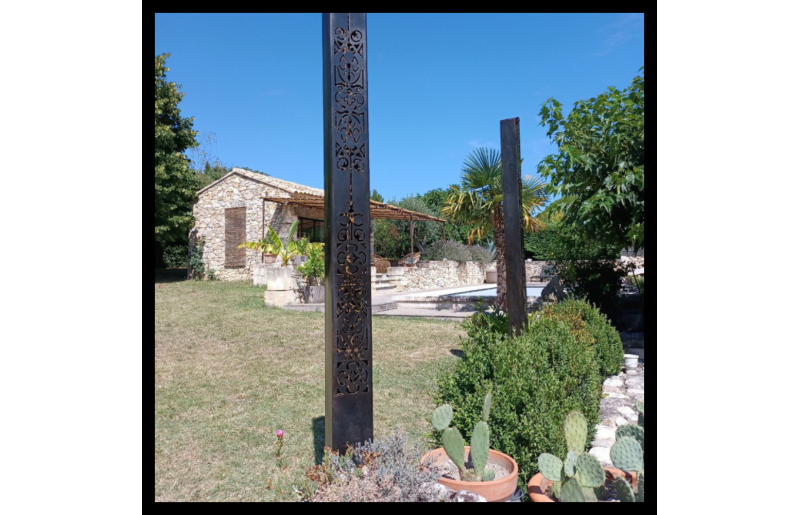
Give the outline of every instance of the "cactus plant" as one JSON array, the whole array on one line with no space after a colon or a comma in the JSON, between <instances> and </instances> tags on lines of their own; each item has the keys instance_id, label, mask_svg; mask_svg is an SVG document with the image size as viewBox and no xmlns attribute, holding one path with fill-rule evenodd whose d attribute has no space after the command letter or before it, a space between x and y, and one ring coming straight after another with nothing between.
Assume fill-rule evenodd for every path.
<instances>
[{"instance_id":1,"label":"cactus plant","mask_svg":"<svg viewBox=\"0 0 800 515\"><path fill-rule=\"evenodd\" d=\"M554 455L545 453L539 456L538 463L540 472L543 476L554 483L550 495L566 502L578 502L595 501L599 498L605 498L605 472L595 456L583 452L588 434L587 422L580 412L571 412L566 418L564 424L564 431L569 451L564 461Z\"/></svg>"},{"instance_id":2,"label":"cactus plant","mask_svg":"<svg viewBox=\"0 0 800 515\"><path fill-rule=\"evenodd\" d=\"M644 502L644 427L627 425L618 428L616 434L616 441L611 450L611 458L616 468L636 473L638 478L638 484L636 492L624 478L618 477L614 482L618 498L623 502ZM639 413L640 424L644 422L644 405L637 401L636 406Z\"/></svg>"},{"instance_id":3,"label":"cactus plant","mask_svg":"<svg viewBox=\"0 0 800 515\"><path fill-rule=\"evenodd\" d=\"M443 447L447 455L458 468L462 480L489 481L494 480L495 474L493 470L485 469L488 461L490 444L490 432L488 424L491 407L491 392L484 397L482 419L474 428L470 445L470 457L473 466L471 471L467 470L465 460L465 446L463 437L457 429L448 427L452 419L453 413L451 405L443 405L434 410L431 422L436 430L443 431L442 438Z\"/></svg>"}]
</instances>

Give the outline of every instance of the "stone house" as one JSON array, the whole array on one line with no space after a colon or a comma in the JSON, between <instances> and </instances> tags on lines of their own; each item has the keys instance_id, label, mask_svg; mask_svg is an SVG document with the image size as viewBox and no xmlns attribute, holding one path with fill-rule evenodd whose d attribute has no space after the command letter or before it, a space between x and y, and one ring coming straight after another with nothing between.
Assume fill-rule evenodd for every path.
<instances>
[{"instance_id":1,"label":"stone house","mask_svg":"<svg viewBox=\"0 0 800 515\"><path fill-rule=\"evenodd\" d=\"M193 209L195 224L191 234L192 243L204 237L203 260L207 269L214 270L219 280L250 280L252 267L261 262L261 255L256 250L237 248L242 242L260 239L266 234L267 227L272 227L282 238L286 238L289 228L294 221L299 219L298 236L306 236L311 241L322 241L323 210L265 201L264 197L290 197L294 192L323 196L323 190L302 185L243 169L233 168L231 172L198 192L198 200Z\"/></svg>"},{"instance_id":2,"label":"stone house","mask_svg":"<svg viewBox=\"0 0 800 515\"><path fill-rule=\"evenodd\" d=\"M283 240L287 237L290 226L295 220L299 220L297 237L304 237L313 242L323 242L324 191L262 174L234 167L231 172L198 192L198 200L193 209L195 224L190 235L190 247L194 247L199 238L204 238L203 259L207 270L213 270L217 278L223 280L251 280L254 269L262 262L261 254L254 250L238 247L242 242L262 239L267 232L267 228L272 227ZM370 218L377 218L444 223L445 220L370 200Z\"/></svg>"}]
</instances>

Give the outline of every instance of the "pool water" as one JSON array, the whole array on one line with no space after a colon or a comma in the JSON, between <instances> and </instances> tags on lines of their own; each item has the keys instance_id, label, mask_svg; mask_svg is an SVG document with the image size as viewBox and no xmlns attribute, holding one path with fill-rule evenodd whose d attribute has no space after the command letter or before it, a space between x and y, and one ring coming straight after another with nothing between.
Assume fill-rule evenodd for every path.
<instances>
[{"instance_id":1,"label":"pool water","mask_svg":"<svg viewBox=\"0 0 800 515\"><path fill-rule=\"evenodd\" d=\"M487 288L451 294L447 296L458 297L497 297L497 291L496 287ZM528 297L540 297L543 289L542 287L537 287L529 286L526 288Z\"/></svg>"}]
</instances>

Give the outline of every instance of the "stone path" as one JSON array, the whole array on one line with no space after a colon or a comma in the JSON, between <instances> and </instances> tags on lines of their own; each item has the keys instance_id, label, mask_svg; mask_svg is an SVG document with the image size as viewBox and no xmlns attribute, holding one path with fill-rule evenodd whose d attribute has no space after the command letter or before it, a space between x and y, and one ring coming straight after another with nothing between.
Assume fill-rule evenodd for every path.
<instances>
[{"instance_id":1,"label":"stone path","mask_svg":"<svg viewBox=\"0 0 800 515\"><path fill-rule=\"evenodd\" d=\"M635 373L621 373L606 379L603 384L603 389L606 397L601 400L600 416L601 422L596 426L597 432L590 451L604 466L612 466L610 458L610 448L615 442L615 434L618 426L638 423L638 413L635 407L635 400L644 401L644 365L640 362L638 369Z\"/></svg>"}]
</instances>

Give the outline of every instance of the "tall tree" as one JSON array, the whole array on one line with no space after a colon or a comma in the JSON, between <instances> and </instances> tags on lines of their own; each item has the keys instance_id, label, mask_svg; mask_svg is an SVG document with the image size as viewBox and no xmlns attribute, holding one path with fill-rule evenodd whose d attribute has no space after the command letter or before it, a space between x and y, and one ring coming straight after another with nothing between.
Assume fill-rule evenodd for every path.
<instances>
[{"instance_id":1,"label":"tall tree","mask_svg":"<svg viewBox=\"0 0 800 515\"><path fill-rule=\"evenodd\" d=\"M636 76L629 87L621 91L612 87L598 97L576 102L568 116L564 118L561 104L552 97L543 104L540 114L542 118L541 125L548 127L548 135L558 146L558 151L542 160L539 166L540 176L550 179L551 192L562 196L560 203L565 216L565 223L576 225L590 238L608 244L644 249L644 68L640 68L643 76Z\"/></svg>"},{"instance_id":2,"label":"tall tree","mask_svg":"<svg viewBox=\"0 0 800 515\"><path fill-rule=\"evenodd\" d=\"M194 118L186 118L181 115L178 105L185 95L175 83L166 81L166 73L170 70L164 65L169 54L155 56L155 238L157 243L164 244L185 239L192 222L192 205L199 185L185 152L188 149L197 146L196 138L197 132L192 129Z\"/></svg>"},{"instance_id":3,"label":"tall tree","mask_svg":"<svg viewBox=\"0 0 800 515\"><path fill-rule=\"evenodd\" d=\"M503 199L501 158L500 153L493 149L479 148L467 156L462 168L461 185L452 187L441 213L455 221L471 225L470 242L476 239L481 239L493 229L497 255L497 303L503 310L507 309L506 296L506 270L504 257L505 247L504 222L502 204ZM544 226L535 216L535 212L544 206L547 200L546 185L543 181L528 175L522 178L522 204L523 226L526 231L539 230Z\"/></svg>"}]
</instances>

